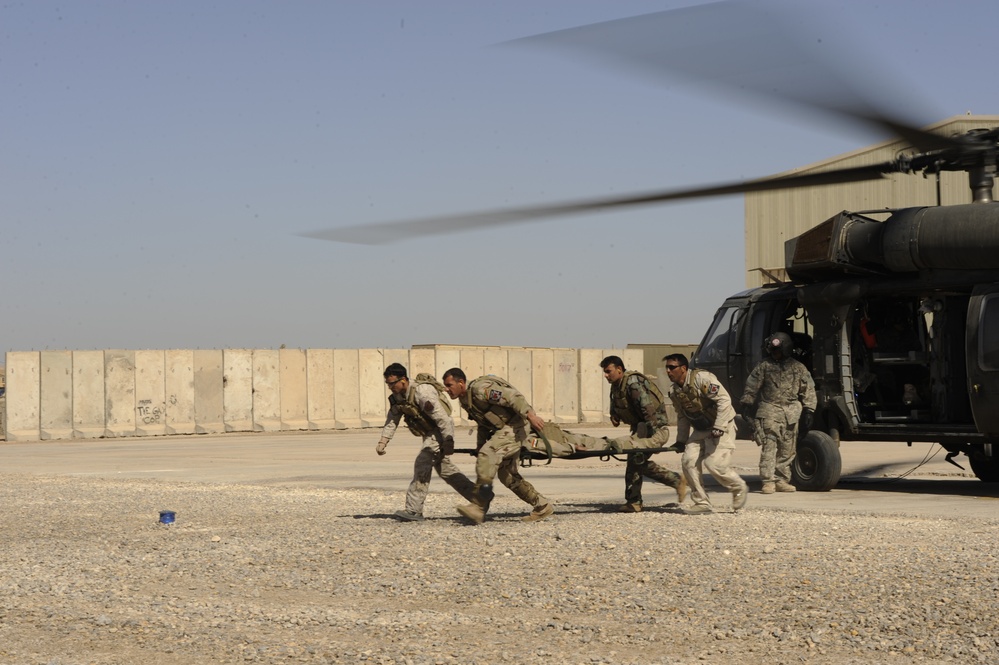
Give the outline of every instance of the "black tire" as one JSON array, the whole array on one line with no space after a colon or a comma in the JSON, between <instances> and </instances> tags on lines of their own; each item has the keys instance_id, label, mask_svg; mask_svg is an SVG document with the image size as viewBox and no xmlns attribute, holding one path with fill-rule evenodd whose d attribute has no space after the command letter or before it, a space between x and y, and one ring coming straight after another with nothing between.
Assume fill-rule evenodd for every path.
<instances>
[{"instance_id":1,"label":"black tire","mask_svg":"<svg viewBox=\"0 0 999 665\"><path fill-rule=\"evenodd\" d=\"M986 483L995 483L999 482L999 458L995 457L985 457L969 456L970 464L972 470L977 478Z\"/></svg>"},{"instance_id":2,"label":"black tire","mask_svg":"<svg viewBox=\"0 0 999 665\"><path fill-rule=\"evenodd\" d=\"M836 485L841 475L842 464L838 444L826 433L813 429L797 443L796 456L792 466L792 482L798 489L806 491L828 491Z\"/></svg>"}]
</instances>

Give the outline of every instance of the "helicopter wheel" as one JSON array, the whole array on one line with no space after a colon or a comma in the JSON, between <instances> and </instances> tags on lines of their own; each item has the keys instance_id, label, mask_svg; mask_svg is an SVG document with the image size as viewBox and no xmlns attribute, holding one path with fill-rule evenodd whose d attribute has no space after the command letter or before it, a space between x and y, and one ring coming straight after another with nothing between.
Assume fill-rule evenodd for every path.
<instances>
[{"instance_id":1,"label":"helicopter wheel","mask_svg":"<svg viewBox=\"0 0 999 665\"><path fill-rule=\"evenodd\" d=\"M828 491L837 484L841 473L841 459L838 445L828 434L813 429L798 442L795 459L792 465L792 482L799 489L806 491Z\"/></svg>"},{"instance_id":2,"label":"helicopter wheel","mask_svg":"<svg viewBox=\"0 0 999 665\"><path fill-rule=\"evenodd\" d=\"M988 457L983 456L981 457L969 455L970 465L973 472L977 478L986 483L994 483L999 482L999 458L994 456Z\"/></svg>"}]
</instances>

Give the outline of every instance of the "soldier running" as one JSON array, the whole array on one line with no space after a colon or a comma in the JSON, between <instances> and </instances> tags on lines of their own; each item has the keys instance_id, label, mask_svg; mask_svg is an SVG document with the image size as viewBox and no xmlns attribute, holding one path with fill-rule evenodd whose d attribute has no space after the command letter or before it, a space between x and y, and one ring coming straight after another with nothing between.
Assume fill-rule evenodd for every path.
<instances>
[{"instance_id":1,"label":"soldier running","mask_svg":"<svg viewBox=\"0 0 999 665\"><path fill-rule=\"evenodd\" d=\"M681 463L695 505L684 511L690 514L708 514L714 511L700 478L704 468L733 495L732 507L736 512L745 506L748 488L744 480L730 468L732 455L735 449L735 414L729 394L713 374L704 370L688 370L688 359L682 354L669 354L664 359L667 373L673 384L669 393L678 415L676 446L685 445Z\"/></svg>"},{"instance_id":2,"label":"soldier running","mask_svg":"<svg viewBox=\"0 0 999 665\"><path fill-rule=\"evenodd\" d=\"M444 388L430 374L417 374L414 382L410 383L405 366L395 362L386 368L383 375L390 392L386 421L376 448L377 455L386 455L386 449L402 419L413 434L423 438L423 444L414 462L414 475L406 494L406 508L393 514L399 519L409 521L423 521L423 508L428 492L433 469L449 485L468 500L472 500L474 485L450 460L454 447L454 427L451 415L451 403L444 394Z\"/></svg>"},{"instance_id":3,"label":"soldier running","mask_svg":"<svg viewBox=\"0 0 999 665\"><path fill-rule=\"evenodd\" d=\"M533 507L533 511L521 519L528 522L541 520L551 515L554 509L550 500L537 492L533 486L520 475L517 465L521 448L528 443L528 426L540 432L546 423L535 412L522 393L504 380L492 375L484 376L467 383L466 374L459 368L451 368L444 375L443 384L451 398L457 399L470 418L477 423L477 450L475 491L468 506L458 506L458 512L478 525L483 522L494 495L492 485L496 477L518 497Z\"/></svg>"},{"instance_id":4,"label":"soldier running","mask_svg":"<svg viewBox=\"0 0 999 665\"><path fill-rule=\"evenodd\" d=\"M610 415L612 424L616 427L623 422L630 426L631 434L640 438L648 438L658 433L668 439L669 434L667 413L663 397L657 386L639 371L626 371L623 360L618 356L612 355L604 358L600 364L606 379L610 385ZM647 456L628 456L625 473L625 504L619 508L619 512L640 513L643 505L642 490L643 476L676 489L679 503L683 503L686 493L686 482L683 476L654 462Z\"/></svg>"}]
</instances>

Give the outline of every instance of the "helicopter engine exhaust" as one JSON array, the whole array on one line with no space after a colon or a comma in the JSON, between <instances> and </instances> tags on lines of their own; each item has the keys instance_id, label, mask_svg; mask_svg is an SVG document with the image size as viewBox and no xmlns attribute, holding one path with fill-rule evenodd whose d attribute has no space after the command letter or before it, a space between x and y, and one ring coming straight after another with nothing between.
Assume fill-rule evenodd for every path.
<instances>
[{"instance_id":1,"label":"helicopter engine exhaust","mask_svg":"<svg viewBox=\"0 0 999 665\"><path fill-rule=\"evenodd\" d=\"M809 281L837 276L916 272L922 270L962 270L995 269L999 263L999 203L975 203L942 207L921 207L896 210L883 223L859 213L842 212L785 244L785 254L788 275L796 280Z\"/></svg>"}]
</instances>

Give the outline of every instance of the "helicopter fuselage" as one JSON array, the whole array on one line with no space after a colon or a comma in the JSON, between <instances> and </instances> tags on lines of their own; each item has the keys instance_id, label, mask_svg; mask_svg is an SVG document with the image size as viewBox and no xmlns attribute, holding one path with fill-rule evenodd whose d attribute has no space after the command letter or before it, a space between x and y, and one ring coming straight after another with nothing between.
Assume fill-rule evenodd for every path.
<instances>
[{"instance_id":1,"label":"helicopter fuselage","mask_svg":"<svg viewBox=\"0 0 999 665\"><path fill-rule=\"evenodd\" d=\"M973 470L982 480L999 481L999 468L991 444L999 443L999 203L895 210L884 223L861 214L843 212L786 243L787 273L795 281L753 289L729 297L718 311L690 364L714 372L738 401L749 373L763 358L763 340L773 332L787 331L795 342L797 356L812 372L819 400L815 427L829 439L807 445L802 464L795 464L795 480L805 489L830 489L839 476L838 441L844 439L871 441L938 442L953 455L967 453Z\"/></svg>"}]
</instances>

